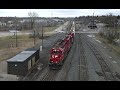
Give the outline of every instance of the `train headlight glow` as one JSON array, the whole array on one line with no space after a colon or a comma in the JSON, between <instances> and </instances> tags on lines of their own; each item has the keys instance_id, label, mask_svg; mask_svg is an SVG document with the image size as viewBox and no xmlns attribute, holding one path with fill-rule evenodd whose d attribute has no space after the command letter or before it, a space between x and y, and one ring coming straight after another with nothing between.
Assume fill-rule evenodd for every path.
<instances>
[{"instance_id":1,"label":"train headlight glow","mask_svg":"<svg viewBox=\"0 0 120 90\"><path fill-rule=\"evenodd\" d=\"M52 58L54 58L54 55L52 55Z\"/></svg>"},{"instance_id":2,"label":"train headlight glow","mask_svg":"<svg viewBox=\"0 0 120 90\"><path fill-rule=\"evenodd\" d=\"M52 58L57 58L59 56L57 55L52 55Z\"/></svg>"},{"instance_id":3,"label":"train headlight glow","mask_svg":"<svg viewBox=\"0 0 120 90\"><path fill-rule=\"evenodd\" d=\"M55 55L55 58L59 57L57 56L59 55Z\"/></svg>"}]
</instances>

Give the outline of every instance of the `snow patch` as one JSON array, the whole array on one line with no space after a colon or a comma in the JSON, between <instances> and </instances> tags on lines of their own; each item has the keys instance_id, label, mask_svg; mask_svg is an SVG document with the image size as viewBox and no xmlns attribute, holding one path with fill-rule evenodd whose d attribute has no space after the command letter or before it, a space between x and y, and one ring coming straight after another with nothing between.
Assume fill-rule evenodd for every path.
<instances>
[{"instance_id":1,"label":"snow patch","mask_svg":"<svg viewBox=\"0 0 120 90\"><path fill-rule=\"evenodd\" d=\"M93 35L86 35L89 37L96 37Z\"/></svg>"},{"instance_id":2,"label":"snow patch","mask_svg":"<svg viewBox=\"0 0 120 90\"><path fill-rule=\"evenodd\" d=\"M87 31L89 30L83 29L83 31Z\"/></svg>"},{"instance_id":3,"label":"snow patch","mask_svg":"<svg viewBox=\"0 0 120 90\"><path fill-rule=\"evenodd\" d=\"M96 41L100 43L102 42L98 40L97 40Z\"/></svg>"},{"instance_id":4,"label":"snow patch","mask_svg":"<svg viewBox=\"0 0 120 90\"><path fill-rule=\"evenodd\" d=\"M110 59L113 57L109 56Z\"/></svg>"},{"instance_id":5,"label":"snow patch","mask_svg":"<svg viewBox=\"0 0 120 90\"><path fill-rule=\"evenodd\" d=\"M116 61L112 61L114 63L118 63Z\"/></svg>"}]
</instances>

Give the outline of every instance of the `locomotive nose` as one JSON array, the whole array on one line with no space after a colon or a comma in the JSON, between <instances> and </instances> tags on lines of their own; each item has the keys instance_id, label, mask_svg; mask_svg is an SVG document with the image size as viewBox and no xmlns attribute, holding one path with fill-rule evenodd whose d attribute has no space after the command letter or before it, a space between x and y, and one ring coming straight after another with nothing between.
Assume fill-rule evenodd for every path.
<instances>
[{"instance_id":1,"label":"locomotive nose","mask_svg":"<svg viewBox=\"0 0 120 90\"><path fill-rule=\"evenodd\" d=\"M55 54L51 56L53 57L49 60L53 63L58 63L58 62L60 59L58 55Z\"/></svg>"},{"instance_id":2,"label":"locomotive nose","mask_svg":"<svg viewBox=\"0 0 120 90\"><path fill-rule=\"evenodd\" d=\"M52 58L57 58L59 56L57 55L52 55Z\"/></svg>"}]
</instances>

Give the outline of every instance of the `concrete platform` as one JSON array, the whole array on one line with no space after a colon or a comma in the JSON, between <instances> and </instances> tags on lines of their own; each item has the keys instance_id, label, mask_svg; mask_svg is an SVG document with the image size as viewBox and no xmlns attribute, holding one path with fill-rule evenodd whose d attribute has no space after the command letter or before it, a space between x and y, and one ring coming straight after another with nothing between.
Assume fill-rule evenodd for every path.
<instances>
[{"instance_id":1,"label":"concrete platform","mask_svg":"<svg viewBox=\"0 0 120 90\"><path fill-rule=\"evenodd\" d=\"M0 81L18 81L19 78L15 75L6 74L2 73L0 73Z\"/></svg>"},{"instance_id":2,"label":"concrete platform","mask_svg":"<svg viewBox=\"0 0 120 90\"><path fill-rule=\"evenodd\" d=\"M18 81L18 77L15 75L7 74L7 62L5 61L0 61L0 81Z\"/></svg>"}]
</instances>

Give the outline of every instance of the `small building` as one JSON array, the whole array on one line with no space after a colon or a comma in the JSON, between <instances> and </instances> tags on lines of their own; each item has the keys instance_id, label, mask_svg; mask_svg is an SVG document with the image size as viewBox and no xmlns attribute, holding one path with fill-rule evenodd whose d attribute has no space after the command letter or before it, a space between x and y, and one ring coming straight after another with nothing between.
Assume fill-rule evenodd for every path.
<instances>
[{"instance_id":1,"label":"small building","mask_svg":"<svg viewBox=\"0 0 120 90\"><path fill-rule=\"evenodd\" d=\"M3 26L1 27L6 26L6 23L0 21L0 26Z\"/></svg>"},{"instance_id":2,"label":"small building","mask_svg":"<svg viewBox=\"0 0 120 90\"><path fill-rule=\"evenodd\" d=\"M88 24L88 28L93 29L97 28L97 25L94 23L92 22Z\"/></svg>"},{"instance_id":3,"label":"small building","mask_svg":"<svg viewBox=\"0 0 120 90\"><path fill-rule=\"evenodd\" d=\"M13 21L8 21L7 24L9 27L15 26L14 25Z\"/></svg>"},{"instance_id":4,"label":"small building","mask_svg":"<svg viewBox=\"0 0 120 90\"><path fill-rule=\"evenodd\" d=\"M7 64L7 70L8 74L18 75L21 76L25 76L30 69L32 69L32 68L36 63L39 59L39 49L35 50L36 49L31 50L33 49L30 49L23 51L12 58L8 60L7 61L8 66Z\"/></svg>"}]
</instances>

